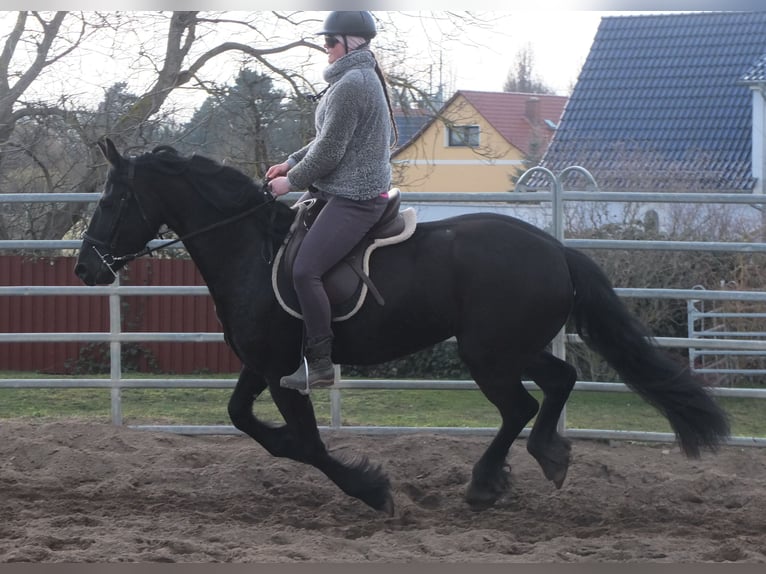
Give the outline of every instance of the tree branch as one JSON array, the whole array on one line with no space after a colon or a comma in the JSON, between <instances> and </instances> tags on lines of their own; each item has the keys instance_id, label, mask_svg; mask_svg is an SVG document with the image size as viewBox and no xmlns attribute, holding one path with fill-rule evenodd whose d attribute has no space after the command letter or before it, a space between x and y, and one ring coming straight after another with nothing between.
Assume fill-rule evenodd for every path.
<instances>
[{"instance_id":1,"label":"tree branch","mask_svg":"<svg viewBox=\"0 0 766 574\"><path fill-rule=\"evenodd\" d=\"M298 47L306 47L321 50L320 46L302 39L278 47L266 49L257 49L245 44L234 42L227 42L213 48L202 55L184 71L179 79L184 79L179 84L185 83L190 77L198 72L204 65L217 56L229 51L240 51L253 57L265 64L264 56L285 52ZM269 69L276 70L276 68L269 65Z\"/></svg>"},{"instance_id":2,"label":"tree branch","mask_svg":"<svg viewBox=\"0 0 766 574\"><path fill-rule=\"evenodd\" d=\"M38 44L36 58L29 67L21 76L14 86L8 90L8 97L13 101L17 100L27 89L47 65L46 61L48 53L53 42L56 38L61 25L68 12L56 12L52 20L47 24L38 17L43 24L43 40Z\"/></svg>"},{"instance_id":3,"label":"tree branch","mask_svg":"<svg viewBox=\"0 0 766 574\"><path fill-rule=\"evenodd\" d=\"M26 17L26 12L19 12L13 29L6 39L2 54L0 54L0 88L3 92L7 91L9 86L8 81L8 75L10 62L25 29Z\"/></svg>"},{"instance_id":4,"label":"tree branch","mask_svg":"<svg viewBox=\"0 0 766 574\"><path fill-rule=\"evenodd\" d=\"M26 117L48 117L57 115L63 117L66 115L66 111L60 108L49 106L34 106L28 105L24 107L14 110L10 117L11 122L14 123Z\"/></svg>"}]
</instances>

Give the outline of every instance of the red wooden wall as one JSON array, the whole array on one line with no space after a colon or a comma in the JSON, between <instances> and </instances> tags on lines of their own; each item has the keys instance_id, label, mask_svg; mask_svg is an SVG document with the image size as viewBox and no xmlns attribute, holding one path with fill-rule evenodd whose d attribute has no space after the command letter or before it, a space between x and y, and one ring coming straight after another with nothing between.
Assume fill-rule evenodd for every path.
<instances>
[{"instance_id":1,"label":"red wooden wall","mask_svg":"<svg viewBox=\"0 0 766 574\"><path fill-rule=\"evenodd\" d=\"M109 332L109 309L108 296L73 296L59 295L31 296L0 296L0 332ZM153 295L122 297L122 331L129 332L222 332L210 296ZM142 371L155 371L169 373L193 373L197 372L230 373L239 371L240 362L224 343L143 342L124 344L123 360L138 367ZM91 357L94 347L103 353L108 344L34 342L30 343L0 343L0 370L17 370L50 373L65 373L72 370L84 353ZM73 273L75 259L0 255L0 286L57 286L82 285ZM121 277L121 285L205 285L192 261L187 259L161 259L148 258L132 262Z\"/></svg>"}]
</instances>

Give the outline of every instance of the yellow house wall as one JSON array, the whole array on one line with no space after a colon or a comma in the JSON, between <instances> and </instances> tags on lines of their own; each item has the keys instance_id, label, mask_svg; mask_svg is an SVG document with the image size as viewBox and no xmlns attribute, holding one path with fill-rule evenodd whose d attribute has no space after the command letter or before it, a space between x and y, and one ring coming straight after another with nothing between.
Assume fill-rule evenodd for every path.
<instances>
[{"instance_id":1,"label":"yellow house wall","mask_svg":"<svg viewBox=\"0 0 766 574\"><path fill-rule=\"evenodd\" d=\"M445 119L457 125L478 125L480 130L479 147L460 146L448 147L447 142L447 128L442 120L436 119L418 138L393 158L393 183L403 191L420 192L499 192L512 190L511 176L520 174L524 170L523 155L520 150L510 144L492 128L476 110L462 98L458 97L449 108L443 112Z\"/></svg>"}]
</instances>

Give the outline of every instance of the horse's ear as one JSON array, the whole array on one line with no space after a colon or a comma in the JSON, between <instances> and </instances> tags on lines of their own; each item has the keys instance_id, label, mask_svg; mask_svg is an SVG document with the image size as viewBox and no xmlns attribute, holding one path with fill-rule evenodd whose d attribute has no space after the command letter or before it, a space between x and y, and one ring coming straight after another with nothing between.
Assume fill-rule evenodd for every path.
<instances>
[{"instance_id":1,"label":"horse's ear","mask_svg":"<svg viewBox=\"0 0 766 574\"><path fill-rule=\"evenodd\" d=\"M122 158L115 145L109 137L105 137L97 143L99 148L107 161L114 166L118 166Z\"/></svg>"}]
</instances>

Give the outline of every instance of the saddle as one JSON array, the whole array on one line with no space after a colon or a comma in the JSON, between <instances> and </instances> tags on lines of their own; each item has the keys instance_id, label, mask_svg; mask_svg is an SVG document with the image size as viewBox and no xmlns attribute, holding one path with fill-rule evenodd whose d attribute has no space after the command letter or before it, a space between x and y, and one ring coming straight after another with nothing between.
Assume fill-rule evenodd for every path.
<instances>
[{"instance_id":1,"label":"saddle","mask_svg":"<svg viewBox=\"0 0 766 574\"><path fill-rule=\"evenodd\" d=\"M410 208L400 211L400 193L398 187L388 191L388 203L380 219L350 253L323 276L323 284L331 304L333 321L343 321L353 316L363 305L369 292L381 306L386 303L370 276L370 256L378 248L403 242L414 233L416 225L416 211ZM299 319L303 318L293 285L292 268L301 244L326 202L315 199L298 202L292 208L297 210L294 221L276 255L272 269L272 286L279 303L287 313Z\"/></svg>"}]
</instances>

